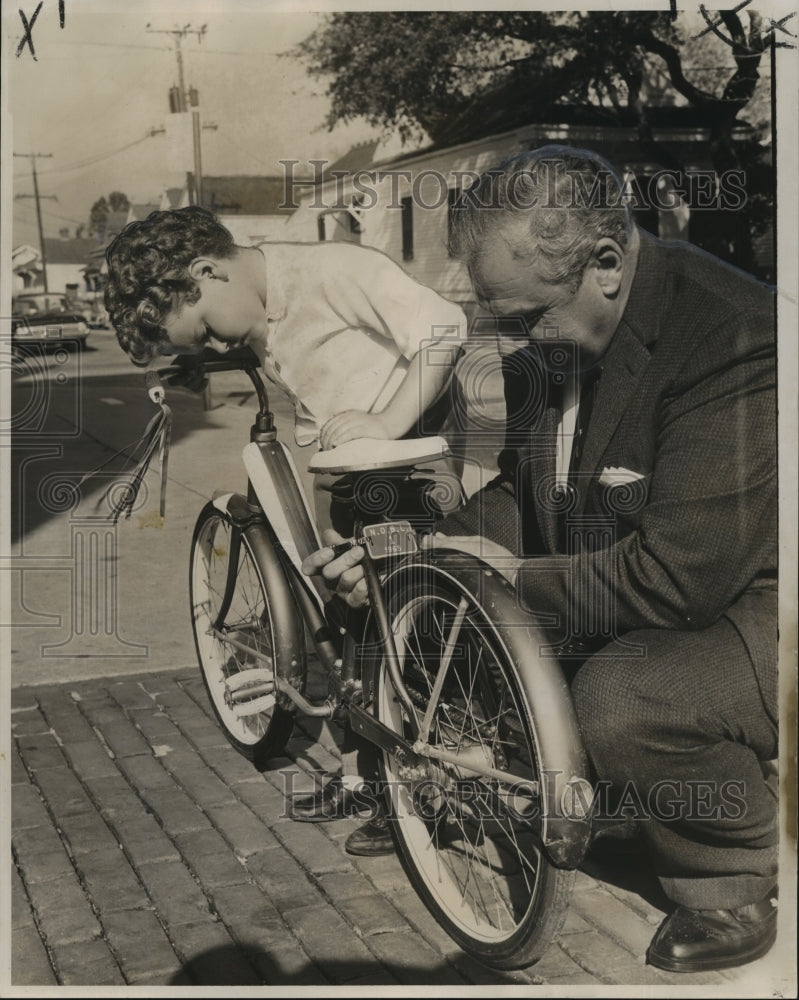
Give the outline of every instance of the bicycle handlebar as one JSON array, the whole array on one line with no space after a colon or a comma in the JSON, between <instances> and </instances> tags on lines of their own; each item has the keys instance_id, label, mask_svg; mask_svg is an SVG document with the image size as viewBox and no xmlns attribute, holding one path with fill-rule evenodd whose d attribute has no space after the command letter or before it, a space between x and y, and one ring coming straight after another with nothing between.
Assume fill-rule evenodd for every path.
<instances>
[{"instance_id":1,"label":"bicycle handlebar","mask_svg":"<svg viewBox=\"0 0 799 1000\"><path fill-rule=\"evenodd\" d=\"M165 396L164 380L169 384L173 384L172 380L181 375L185 379L195 379L199 384L208 375L222 372L241 371L247 374L255 389L262 413L267 413L269 408L268 396L262 379L257 374L261 364L251 348L243 348L230 352L230 356L221 355L207 349L198 355L181 356L181 360L157 369L151 369L145 373L145 385L149 396L154 403L162 403Z\"/></svg>"}]
</instances>

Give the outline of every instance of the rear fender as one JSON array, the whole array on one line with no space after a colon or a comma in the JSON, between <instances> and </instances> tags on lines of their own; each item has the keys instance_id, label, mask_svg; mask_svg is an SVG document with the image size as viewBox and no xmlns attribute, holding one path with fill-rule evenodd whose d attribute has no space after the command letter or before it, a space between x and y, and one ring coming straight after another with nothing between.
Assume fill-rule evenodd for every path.
<instances>
[{"instance_id":1,"label":"rear fender","mask_svg":"<svg viewBox=\"0 0 799 1000\"><path fill-rule=\"evenodd\" d=\"M489 620L496 626L514 665L530 709L531 730L540 763L540 802L543 844L552 862L560 867L575 868L582 860L591 837L591 809L593 802L593 789L588 779L589 768L574 707L565 677L556 656L545 651L552 645L533 618L520 607L513 587L502 575L471 554L439 548L413 557L389 572L385 583L387 592L407 579L418 580L422 574L442 574L468 592ZM364 692L373 690L374 674L380 657L366 656L370 676L364 675Z\"/></svg>"}]
</instances>

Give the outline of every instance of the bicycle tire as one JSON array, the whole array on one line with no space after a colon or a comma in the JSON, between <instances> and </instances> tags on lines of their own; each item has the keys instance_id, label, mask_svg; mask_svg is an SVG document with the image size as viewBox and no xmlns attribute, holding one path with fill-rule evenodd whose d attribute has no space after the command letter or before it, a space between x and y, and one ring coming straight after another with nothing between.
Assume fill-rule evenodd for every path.
<instances>
[{"instance_id":1,"label":"bicycle tire","mask_svg":"<svg viewBox=\"0 0 799 1000\"><path fill-rule=\"evenodd\" d=\"M264 682L263 671L269 669L267 657L273 658L275 628L274 615L263 573L246 535L242 535L233 594L221 629L229 639L210 634L210 629L219 612L227 578L232 525L229 517L208 502L198 517L193 534L190 559L190 597L192 626L199 666L213 711L230 744L259 769L264 769L270 759L283 751L292 733L294 713L271 694L255 693L247 700L247 690L262 691ZM231 681L236 675L259 666L263 674L257 681L245 681L233 696ZM304 634L299 632L297 656L305 663Z\"/></svg>"},{"instance_id":2,"label":"bicycle tire","mask_svg":"<svg viewBox=\"0 0 799 1000\"><path fill-rule=\"evenodd\" d=\"M516 788L454 764L428 759L411 780L396 754L382 749L378 757L386 792L390 828L398 854L409 879L435 919L466 952L496 969L522 968L538 961L559 932L566 914L575 876L573 870L554 866L540 842L540 833L529 820L536 808L527 783L539 780L541 768L530 698L503 635L506 626L494 621L463 584L430 564L413 564L393 576L386 601L404 681L421 719L426 710L438 666L450 640L456 644L430 730L429 742L454 753L466 764L486 765L519 776ZM411 735L406 711L400 704L383 661L376 671L374 695L377 719L407 740ZM454 633L459 608L463 613L457 637Z\"/></svg>"}]
</instances>

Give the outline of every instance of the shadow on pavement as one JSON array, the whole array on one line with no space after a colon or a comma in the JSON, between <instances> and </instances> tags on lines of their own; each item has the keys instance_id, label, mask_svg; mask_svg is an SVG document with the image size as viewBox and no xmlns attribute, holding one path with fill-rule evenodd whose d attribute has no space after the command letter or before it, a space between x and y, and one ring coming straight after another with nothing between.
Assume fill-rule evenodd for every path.
<instances>
[{"instance_id":1,"label":"shadow on pavement","mask_svg":"<svg viewBox=\"0 0 799 1000\"><path fill-rule=\"evenodd\" d=\"M186 963L182 970L166 983L171 986L244 986L267 985L294 986L323 986L349 984L353 986L410 984L421 985L463 985L464 981L455 968L444 962L433 968L403 964L392 969L391 963L367 962L358 959L324 962L324 970L309 960L299 961L299 944L296 952L290 956L267 951L231 946L214 948L200 954ZM497 984L519 982L511 976L495 971Z\"/></svg>"},{"instance_id":2,"label":"shadow on pavement","mask_svg":"<svg viewBox=\"0 0 799 1000\"><path fill-rule=\"evenodd\" d=\"M69 370L71 356L66 357L62 381L39 374L30 359L28 375L12 382L12 404L11 511L11 542L19 541L55 516L64 517L70 510L68 491L64 484L77 483L83 475L97 469L124 448L128 456L158 409L147 399L142 374L135 371L130 375L82 375L77 380ZM230 431L222 424L214 410L203 410L202 396L184 389L170 389L168 402L172 412L171 447L202 431L222 430L225 435L224 449L247 442L230 441ZM90 479L80 488L80 503L90 509L97 505L115 474L121 479L135 465L123 454L113 459L98 479ZM221 446L217 438L207 434L208 455ZM107 515L101 504L100 517Z\"/></svg>"},{"instance_id":3,"label":"shadow on pavement","mask_svg":"<svg viewBox=\"0 0 799 1000\"><path fill-rule=\"evenodd\" d=\"M666 913L671 911L674 905L663 892L657 879L652 870L652 862L644 842L638 835L621 838L609 835L595 840L580 867L587 874L600 881L638 895L655 907Z\"/></svg>"}]
</instances>

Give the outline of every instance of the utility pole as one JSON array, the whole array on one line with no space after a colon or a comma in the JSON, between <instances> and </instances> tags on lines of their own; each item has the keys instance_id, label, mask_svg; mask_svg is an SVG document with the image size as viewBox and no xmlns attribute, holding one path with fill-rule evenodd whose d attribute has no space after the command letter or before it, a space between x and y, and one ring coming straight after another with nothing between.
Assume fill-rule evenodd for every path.
<instances>
[{"instance_id":1,"label":"utility pole","mask_svg":"<svg viewBox=\"0 0 799 1000\"><path fill-rule=\"evenodd\" d=\"M14 152L13 157L29 158L31 162L34 195L16 195L17 198L33 197L35 201L43 275L44 291L48 293L47 263L40 204L40 199L44 197L50 200L57 200L57 197L52 195L40 196L35 165L36 158L52 158L52 154L30 153L23 154Z\"/></svg>"},{"instance_id":2,"label":"utility pole","mask_svg":"<svg viewBox=\"0 0 799 1000\"><path fill-rule=\"evenodd\" d=\"M193 29L190 23L181 28L166 30L151 29L148 22L147 29L148 33L157 33L170 35L174 40L178 74L178 86L170 90L170 106L173 112L188 113L189 107L187 96L191 100L194 171L193 175L187 171L187 186L191 204L202 204L202 181L201 132L198 91L193 87L187 92L184 75L183 55L181 45L182 39L190 34L196 34L200 43L207 30L207 23L198 29Z\"/></svg>"}]
</instances>

